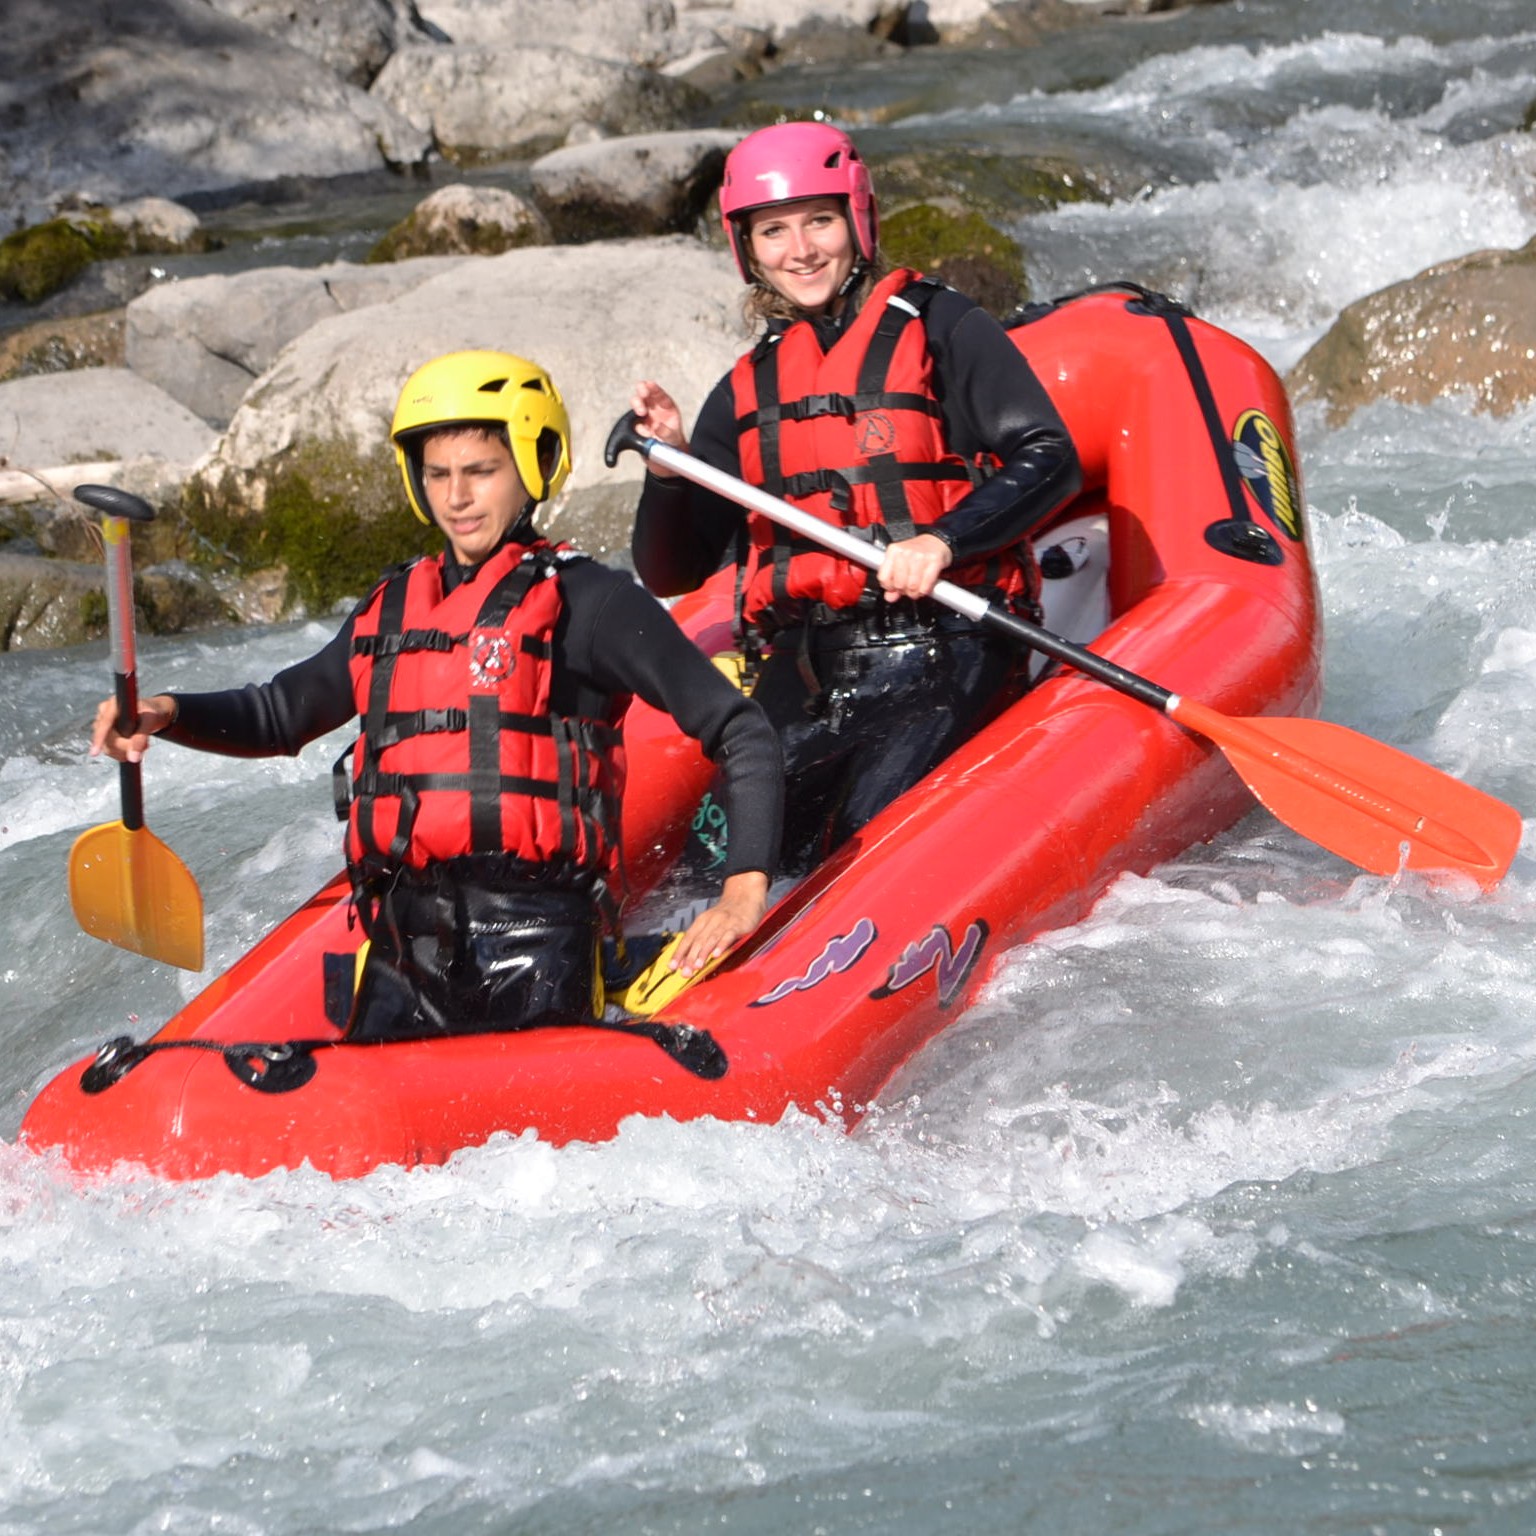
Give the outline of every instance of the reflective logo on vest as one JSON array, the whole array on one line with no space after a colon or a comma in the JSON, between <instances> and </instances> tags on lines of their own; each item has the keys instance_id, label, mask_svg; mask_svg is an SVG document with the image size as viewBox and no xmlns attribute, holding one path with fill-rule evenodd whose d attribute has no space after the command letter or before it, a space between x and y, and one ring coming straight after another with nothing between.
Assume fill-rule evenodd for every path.
<instances>
[{"instance_id":1,"label":"reflective logo on vest","mask_svg":"<svg viewBox=\"0 0 1536 1536\"><path fill-rule=\"evenodd\" d=\"M471 635L469 647L469 665L472 686L482 689L498 689L512 672L515 659L511 641L503 635L494 633L476 632Z\"/></svg>"},{"instance_id":2,"label":"reflective logo on vest","mask_svg":"<svg viewBox=\"0 0 1536 1536\"><path fill-rule=\"evenodd\" d=\"M895 448L896 429L889 416L880 410L860 414L857 443L859 454L868 457L890 452Z\"/></svg>"}]
</instances>

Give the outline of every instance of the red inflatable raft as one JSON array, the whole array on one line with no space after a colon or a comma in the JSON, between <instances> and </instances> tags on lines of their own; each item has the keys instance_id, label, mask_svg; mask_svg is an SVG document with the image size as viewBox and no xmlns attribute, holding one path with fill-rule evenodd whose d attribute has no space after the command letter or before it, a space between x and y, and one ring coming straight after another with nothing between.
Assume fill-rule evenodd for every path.
<instances>
[{"instance_id":1,"label":"red inflatable raft","mask_svg":"<svg viewBox=\"0 0 1536 1536\"><path fill-rule=\"evenodd\" d=\"M620 1028L563 1028L392 1045L335 1045L336 988L346 989L357 944L344 877L326 886L152 1037L68 1067L43 1090L22 1121L21 1140L90 1172L129 1162L177 1179L311 1164L340 1178L386 1163L436 1162L499 1133L532 1129L552 1143L609 1138L628 1115L776 1120L792 1105L852 1122L910 1056L963 1012L1003 954L1035 933L1079 919L1116 874L1144 870L1231 825L1253 802L1218 752L1150 707L1065 670L1040 683L780 901L757 936L655 1019ZM1133 290L1085 296L1045 310L1014 333L1071 429L1084 465L1086 490L1045 537L1048 595L1058 584L1098 618L1073 619L1048 606L1047 622L1136 673L1234 715L1311 714L1318 698L1320 639L1287 399L1272 369L1242 341ZM655 882L708 788L708 766L665 717L636 705L627 723L631 788L625 811L629 868L640 886ZM724 583L681 602L674 613L706 651L730 646L730 590Z\"/></svg>"}]
</instances>

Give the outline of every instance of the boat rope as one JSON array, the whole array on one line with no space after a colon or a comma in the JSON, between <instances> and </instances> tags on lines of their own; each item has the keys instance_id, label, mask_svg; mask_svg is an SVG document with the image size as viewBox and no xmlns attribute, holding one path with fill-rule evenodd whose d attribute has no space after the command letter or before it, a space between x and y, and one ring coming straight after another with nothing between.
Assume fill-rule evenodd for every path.
<instances>
[{"instance_id":1,"label":"boat rope","mask_svg":"<svg viewBox=\"0 0 1536 1536\"><path fill-rule=\"evenodd\" d=\"M315 1039L274 1042L222 1042L194 1039L136 1041L126 1034L105 1041L79 1079L82 1092L93 1096L110 1088L148 1057L169 1050L188 1049L221 1054L229 1070L245 1085L268 1094L291 1092L306 1085L317 1072L316 1053L322 1050L373 1049L388 1042L356 1042L343 1039ZM601 1020L572 1018L531 1028L588 1027L649 1039L685 1069L707 1082L721 1079L729 1069L728 1057L707 1030L646 1019Z\"/></svg>"},{"instance_id":2,"label":"boat rope","mask_svg":"<svg viewBox=\"0 0 1536 1536\"><path fill-rule=\"evenodd\" d=\"M1126 293L1133 296L1126 309L1164 321L1190 381L1212 448L1231 516L1210 524L1205 531L1206 541L1224 554L1263 565L1279 565L1285 558L1279 542L1251 516L1232 446L1224 428L1215 394L1188 322L1195 317L1192 309L1169 296L1131 281L1116 280L1090 285L1062 297L1020 304L1002 323L1010 331L1033 323L1080 298L1109 293Z\"/></svg>"}]
</instances>

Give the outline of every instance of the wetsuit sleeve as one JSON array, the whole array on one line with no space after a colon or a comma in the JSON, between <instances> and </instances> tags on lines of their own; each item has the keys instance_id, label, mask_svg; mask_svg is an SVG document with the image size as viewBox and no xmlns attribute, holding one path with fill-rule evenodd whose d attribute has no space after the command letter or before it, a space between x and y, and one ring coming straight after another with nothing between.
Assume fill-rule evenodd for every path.
<instances>
[{"instance_id":1,"label":"wetsuit sleeve","mask_svg":"<svg viewBox=\"0 0 1536 1536\"><path fill-rule=\"evenodd\" d=\"M587 561L562 578L570 621L564 631L565 663L606 695L634 695L672 716L685 733L697 740L721 772L729 833L725 875L755 870L774 875L780 844L783 808L783 770L780 744L761 707L736 689L684 634L664 608L630 578Z\"/></svg>"},{"instance_id":2,"label":"wetsuit sleeve","mask_svg":"<svg viewBox=\"0 0 1536 1536\"><path fill-rule=\"evenodd\" d=\"M281 671L268 682L215 692L175 694L177 713L175 722L159 734L163 739L201 750L239 757L295 755L309 742L341 726L356 715L349 670L352 623L350 616L335 637L315 655Z\"/></svg>"},{"instance_id":3,"label":"wetsuit sleeve","mask_svg":"<svg viewBox=\"0 0 1536 1536\"><path fill-rule=\"evenodd\" d=\"M638 505L632 534L631 555L636 572L649 590L664 598L695 590L724 563L735 558L736 541L744 525L744 513L737 504L680 477L666 479L647 473ZM690 440L690 452L709 465L739 478L741 471L734 402L729 375L718 383L703 405Z\"/></svg>"},{"instance_id":4,"label":"wetsuit sleeve","mask_svg":"<svg viewBox=\"0 0 1536 1536\"><path fill-rule=\"evenodd\" d=\"M950 448L965 457L987 452L1001 461L1001 467L932 527L950 545L958 562L987 555L1020 541L1081 489L1081 467L1068 431L1042 385L1003 327L987 312L962 295L946 288L931 299L924 316Z\"/></svg>"}]
</instances>

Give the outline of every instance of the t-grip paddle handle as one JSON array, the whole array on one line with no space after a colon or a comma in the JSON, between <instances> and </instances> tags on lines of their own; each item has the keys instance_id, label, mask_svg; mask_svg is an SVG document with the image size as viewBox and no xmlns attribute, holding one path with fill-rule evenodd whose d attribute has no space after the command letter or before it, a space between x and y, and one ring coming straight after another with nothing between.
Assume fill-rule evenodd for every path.
<instances>
[{"instance_id":1,"label":"t-grip paddle handle","mask_svg":"<svg viewBox=\"0 0 1536 1536\"><path fill-rule=\"evenodd\" d=\"M142 497L113 486L89 484L76 487L73 493L78 502L103 513L111 655L117 711L117 729L124 734L130 733L138 717L134 612L129 534L131 522L152 522L156 511ZM141 769L138 763L121 762L119 770L123 825L132 832L144 826Z\"/></svg>"}]
</instances>

